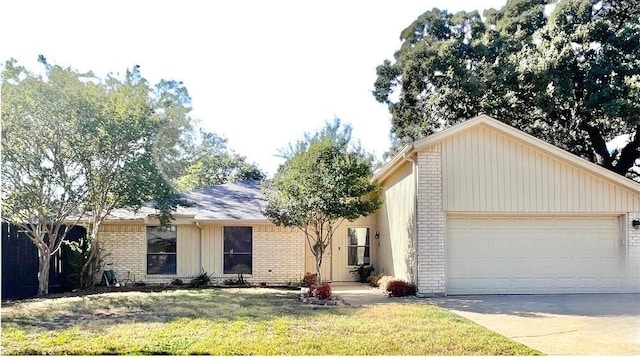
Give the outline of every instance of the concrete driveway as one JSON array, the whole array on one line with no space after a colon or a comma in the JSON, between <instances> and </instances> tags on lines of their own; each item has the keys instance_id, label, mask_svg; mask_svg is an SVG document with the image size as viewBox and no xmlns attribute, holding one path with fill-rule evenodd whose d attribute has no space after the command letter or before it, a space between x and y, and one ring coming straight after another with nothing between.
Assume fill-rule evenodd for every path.
<instances>
[{"instance_id":1,"label":"concrete driveway","mask_svg":"<svg viewBox=\"0 0 640 357\"><path fill-rule=\"evenodd\" d=\"M566 295L499 295L447 297L425 299L503 335L547 354L556 355L640 355L640 294L570 294Z\"/></svg>"}]
</instances>

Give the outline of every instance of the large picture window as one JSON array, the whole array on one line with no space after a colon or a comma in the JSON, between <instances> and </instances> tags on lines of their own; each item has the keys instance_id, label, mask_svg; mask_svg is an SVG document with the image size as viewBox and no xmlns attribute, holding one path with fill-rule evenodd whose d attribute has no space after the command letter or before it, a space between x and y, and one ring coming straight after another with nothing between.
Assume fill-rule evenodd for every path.
<instances>
[{"instance_id":1,"label":"large picture window","mask_svg":"<svg viewBox=\"0 0 640 357\"><path fill-rule=\"evenodd\" d=\"M348 227L348 266L365 265L370 265L370 229L362 227Z\"/></svg>"},{"instance_id":2,"label":"large picture window","mask_svg":"<svg viewBox=\"0 0 640 357\"><path fill-rule=\"evenodd\" d=\"M155 226L148 226L147 231L147 274L158 274L173 275L177 274L177 228L174 226L163 227Z\"/></svg>"},{"instance_id":3,"label":"large picture window","mask_svg":"<svg viewBox=\"0 0 640 357\"><path fill-rule=\"evenodd\" d=\"M224 235L223 272L225 274L252 274L252 227L248 227L228 226L230 227L224 227L223 237Z\"/></svg>"}]
</instances>

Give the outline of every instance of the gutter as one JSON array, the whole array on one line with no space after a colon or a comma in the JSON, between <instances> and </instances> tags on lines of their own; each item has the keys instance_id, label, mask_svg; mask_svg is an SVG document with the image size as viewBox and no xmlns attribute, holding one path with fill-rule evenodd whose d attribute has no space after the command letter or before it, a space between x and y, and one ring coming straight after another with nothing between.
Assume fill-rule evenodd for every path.
<instances>
[{"instance_id":1,"label":"gutter","mask_svg":"<svg viewBox=\"0 0 640 357\"><path fill-rule=\"evenodd\" d=\"M374 175L373 179L378 181L382 181L392 174L396 166L402 163L409 155L413 154L415 148L413 144L408 144Z\"/></svg>"},{"instance_id":2,"label":"gutter","mask_svg":"<svg viewBox=\"0 0 640 357\"><path fill-rule=\"evenodd\" d=\"M201 267L201 271L205 271L203 270L202 261L202 228L199 221L195 221L194 223L195 225L198 229L199 234L198 235L198 265Z\"/></svg>"}]
</instances>

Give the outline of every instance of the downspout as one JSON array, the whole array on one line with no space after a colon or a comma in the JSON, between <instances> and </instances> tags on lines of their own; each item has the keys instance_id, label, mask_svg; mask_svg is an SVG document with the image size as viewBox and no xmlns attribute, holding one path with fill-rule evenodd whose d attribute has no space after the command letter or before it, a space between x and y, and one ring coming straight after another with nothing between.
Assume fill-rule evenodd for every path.
<instances>
[{"instance_id":1,"label":"downspout","mask_svg":"<svg viewBox=\"0 0 640 357\"><path fill-rule=\"evenodd\" d=\"M199 234L198 239L198 265L201 269L201 271L203 271L202 260L202 228L199 221L195 221L195 225L198 229Z\"/></svg>"},{"instance_id":2,"label":"downspout","mask_svg":"<svg viewBox=\"0 0 640 357\"><path fill-rule=\"evenodd\" d=\"M403 159L412 163L412 174L414 183L413 206L413 216L412 218L413 234L415 236L409 239L413 239L414 243L413 261L415 262L412 268L412 274L417 288L418 284L418 237L417 216L418 202L417 198L418 190L418 163L413 151L413 144L405 150L403 150L402 155Z\"/></svg>"}]
</instances>

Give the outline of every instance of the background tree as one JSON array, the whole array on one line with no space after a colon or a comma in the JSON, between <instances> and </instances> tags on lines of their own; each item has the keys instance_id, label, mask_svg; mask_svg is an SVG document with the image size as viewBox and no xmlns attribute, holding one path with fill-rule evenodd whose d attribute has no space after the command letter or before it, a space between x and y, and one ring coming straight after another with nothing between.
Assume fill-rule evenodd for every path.
<instances>
[{"instance_id":1,"label":"background tree","mask_svg":"<svg viewBox=\"0 0 640 357\"><path fill-rule=\"evenodd\" d=\"M395 54L393 62L387 60L377 68L378 76L373 93L377 101L388 104L392 119L393 152L405 144L479 114L487 114L622 175L634 175L630 170L640 155L639 115L640 51L640 3L630 0L564 0L557 3L545 0L510 0L500 10L485 10L484 19L476 12L459 12L454 14L436 9L425 12L401 33L402 46ZM621 150L608 150L606 142L625 134L628 140Z\"/></svg>"},{"instance_id":2,"label":"background tree","mask_svg":"<svg viewBox=\"0 0 640 357\"><path fill-rule=\"evenodd\" d=\"M381 206L380 186L372 180L372 157L363 151L361 146L351 144L351 126L341 126L340 120L335 120L333 124L327 123L324 129L313 135L307 134L303 139L292 145L283 153L289 158L278 170L271 181L267 181L262 187L268 203L265 214L274 224L298 228L304 233L310 250L314 256L318 284L322 281L321 268L324 251L330 244L335 230L345 220L351 220L371 214Z\"/></svg>"},{"instance_id":3,"label":"background tree","mask_svg":"<svg viewBox=\"0 0 640 357\"><path fill-rule=\"evenodd\" d=\"M262 180L267 176L255 164L247 162L245 157L238 154L228 148L226 139L213 133L202 131L200 133L200 144L195 146L193 154L188 164L181 175L175 181L175 185L179 191L187 191L214 185L223 184L229 182L235 182L250 179Z\"/></svg>"}]
</instances>

